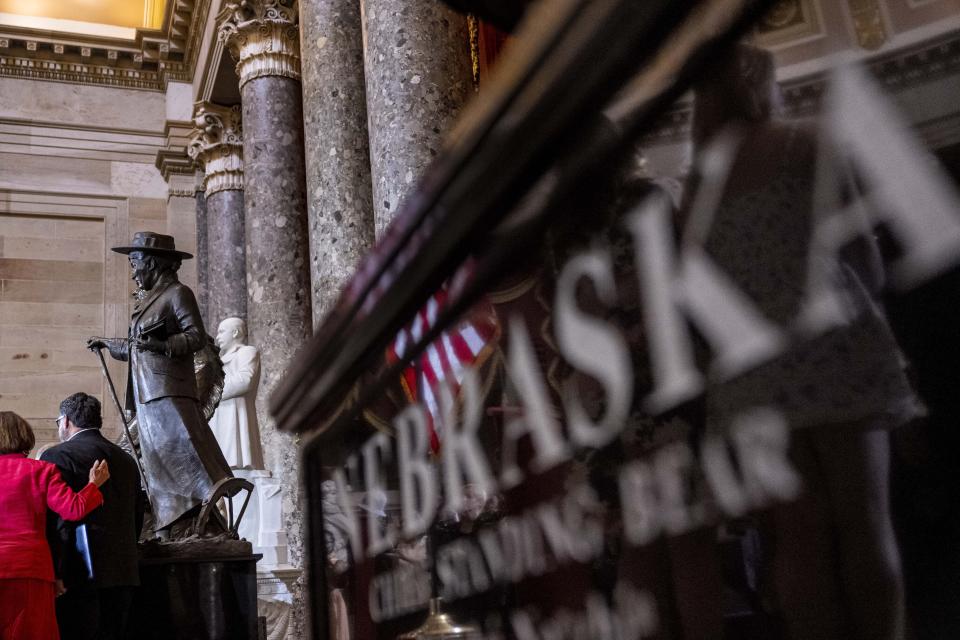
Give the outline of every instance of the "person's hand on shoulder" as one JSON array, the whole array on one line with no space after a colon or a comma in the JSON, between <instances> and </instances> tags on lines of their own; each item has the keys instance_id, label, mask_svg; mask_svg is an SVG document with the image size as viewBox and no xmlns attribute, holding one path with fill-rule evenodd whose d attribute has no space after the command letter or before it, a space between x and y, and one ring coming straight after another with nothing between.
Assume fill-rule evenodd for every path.
<instances>
[{"instance_id":1,"label":"person's hand on shoulder","mask_svg":"<svg viewBox=\"0 0 960 640\"><path fill-rule=\"evenodd\" d=\"M89 481L99 487L103 485L110 477L110 474L107 462L104 460L95 461L89 472Z\"/></svg>"}]
</instances>

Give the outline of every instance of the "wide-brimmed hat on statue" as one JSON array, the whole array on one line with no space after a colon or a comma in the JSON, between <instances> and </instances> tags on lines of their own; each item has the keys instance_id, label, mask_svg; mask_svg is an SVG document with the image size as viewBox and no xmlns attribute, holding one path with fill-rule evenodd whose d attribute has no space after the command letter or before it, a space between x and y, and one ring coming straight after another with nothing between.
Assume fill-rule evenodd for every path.
<instances>
[{"instance_id":1,"label":"wide-brimmed hat on statue","mask_svg":"<svg viewBox=\"0 0 960 640\"><path fill-rule=\"evenodd\" d=\"M118 253L127 254L136 251L175 258L183 260L193 258L192 254L186 252L180 251L175 248L175 242L172 236L146 231L134 233L133 244L129 246L112 247L111 250Z\"/></svg>"}]
</instances>

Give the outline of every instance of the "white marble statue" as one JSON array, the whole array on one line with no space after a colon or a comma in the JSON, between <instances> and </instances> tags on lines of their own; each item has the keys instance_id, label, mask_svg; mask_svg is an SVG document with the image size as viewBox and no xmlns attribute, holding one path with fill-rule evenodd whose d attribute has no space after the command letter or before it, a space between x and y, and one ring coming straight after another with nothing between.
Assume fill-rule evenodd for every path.
<instances>
[{"instance_id":1,"label":"white marble statue","mask_svg":"<svg viewBox=\"0 0 960 640\"><path fill-rule=\"evenodd\" d=\"M264 465L255 406L255 400L260 378L260 365L259 352L255 347L244 344L246 337L246 325L241 318L230 317L220 323L216 337L225 374L224 388L220 403L209 423L228 463L232 469L263 469Z\"/></svg>"}]
</instances>

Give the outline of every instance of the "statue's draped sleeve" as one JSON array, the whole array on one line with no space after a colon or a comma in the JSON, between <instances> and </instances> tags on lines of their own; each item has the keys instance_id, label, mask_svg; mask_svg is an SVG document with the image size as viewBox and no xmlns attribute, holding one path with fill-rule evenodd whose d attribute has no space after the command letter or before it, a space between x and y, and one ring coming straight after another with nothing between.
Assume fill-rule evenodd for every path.
<instances>
[{"instance_id":1,"label":"statue's draped sleeve","mask_svg":"<svg viewBox=\"0 0 960 640\"><path fill-rule=\"evenodd\" d=\"M167 351L170 356L175 357L183 356L197 352L203 347L205 338L205 331L200 313L194 294L186 287L182 287L175 307L176 319L180 332L170 336L167 341Z\"/></svg>"},{"instance_id":2,"label":"statue's draped sleeve","mask_svg":"<svg viewBox=\"0 0 960 640\"><path fill-rule=\"evenodd\" d=\"M244 346L239 349L235 357L234 366L226 376L221 401L244 395L253 390L253 381L259 370L259 353L254 347Z\"/></svg>"},{"instance_id":3,"label":"statue's draped sleeve","mask_svg":"<svg viewBox=\"0 0 960 640\"><path fill-rule=\"evenodd\" d=\"M123 361L127 361L129 358L129 341L125 339L116 338L114 339L106 340L105 343L112 358Z\"/></svg>"}]
</instances>

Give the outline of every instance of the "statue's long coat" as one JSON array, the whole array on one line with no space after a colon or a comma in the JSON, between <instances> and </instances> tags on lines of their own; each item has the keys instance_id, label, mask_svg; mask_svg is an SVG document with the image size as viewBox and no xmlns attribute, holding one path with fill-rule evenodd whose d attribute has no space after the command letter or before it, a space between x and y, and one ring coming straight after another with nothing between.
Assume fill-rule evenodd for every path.
<instances>
[{"instance_id":1,"label":"statue's long coat","mask_svg":"<svg viewBox=\"0 0 960 640\"><path fill-rule=\"evenodd\" d=\"M129 363L126 396L127 409L136 412L142 458L156 529L164 528L207 498L216 482L232 474L216 440L199 409L197 385L193 365L193 354L202 348L207 336L193 292L171 275L165 274L136 307L132 315L129 336L132 341L149 329L151 335L166 342L166 353L155 353L130 347L130 341L119 341L111 347L111 356Z\"/></svg>"}]
</instances>

